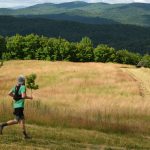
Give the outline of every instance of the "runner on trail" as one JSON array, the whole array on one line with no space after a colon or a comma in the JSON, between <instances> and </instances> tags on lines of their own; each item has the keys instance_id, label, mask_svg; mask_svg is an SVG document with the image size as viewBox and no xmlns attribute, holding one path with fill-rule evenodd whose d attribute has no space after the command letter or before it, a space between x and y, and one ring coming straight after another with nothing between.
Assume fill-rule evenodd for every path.
<instances>
[{"instance_id":1,"label":"runner on trail","mask_svg":"<svg viewBox=\"0 0 150 150\"><path fill-rule=\"evenodd\" d=\"M26 131L25 124L24 112L23 114L24 109L24 105L25 99L31 99L32 101L32 97L27 96L26 94L25 77L22 75L20 75L17 80L17 85L12 88L9 93L9 96L13 97L13 104L14 112L13 114L15 115L15 119L13 120L11 120L5 123L1 123L0 126L0 134L2 134L2 132L4 128L4 127L17 124L20 124L23 131L24 138L26 139L31 138L27 135Z\"/></svg>"}]
</instances>

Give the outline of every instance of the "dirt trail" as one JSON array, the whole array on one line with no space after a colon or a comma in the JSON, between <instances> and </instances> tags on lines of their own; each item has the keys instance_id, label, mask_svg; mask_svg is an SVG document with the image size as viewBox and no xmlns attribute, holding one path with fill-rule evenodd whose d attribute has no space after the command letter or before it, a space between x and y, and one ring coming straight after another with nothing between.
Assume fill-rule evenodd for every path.
<instances>
[{"instance_id":1,"label":"dirt trail","mask_svg":"<svg viewBox=\"0 0 150 150\"><path fill-rule=\"evenodd\" d=\"M128 67L130 68L121 68L122 71L127 72L137 83L138 81L139 89L139 94L144 98L150 95L150 83L149 85L150 81L150 69L145 68L141 68L141 69L133 67Z\"/></svg>"}]
</instances>

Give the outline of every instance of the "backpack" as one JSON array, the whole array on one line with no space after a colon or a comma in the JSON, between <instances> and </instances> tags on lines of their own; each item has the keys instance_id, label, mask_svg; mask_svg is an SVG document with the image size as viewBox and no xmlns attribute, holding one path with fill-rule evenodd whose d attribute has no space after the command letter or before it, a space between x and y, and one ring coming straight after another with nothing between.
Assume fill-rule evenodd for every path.
<instances>
[{"instance_id":1,"label":"backpack","mask_svg":"<svg viewBox=\"0 0 150 150\"><path fill-rule=\"evenodd\" d=\"M22 95L20 93L19 95L19 90L21 86L22 85L16 85L15 89L15 93L13 97L13 99L16 101L20 101L18 100L22 99Z\"/></svg>"}]
</instances>

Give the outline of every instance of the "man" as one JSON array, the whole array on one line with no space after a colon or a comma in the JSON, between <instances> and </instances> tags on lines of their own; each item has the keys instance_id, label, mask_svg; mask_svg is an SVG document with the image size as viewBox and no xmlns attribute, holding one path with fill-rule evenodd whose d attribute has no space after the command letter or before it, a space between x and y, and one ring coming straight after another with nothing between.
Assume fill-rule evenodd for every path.
<instances>
[{"instance_id":1,"label":"man","mask_svg":"<svg viewBox=\"0 0 150 150\"><path fill-rule=\"evenodd\" d=\"M18 78L17 85L11 89L10 93L9 91L9 96L13 97L14 101L13 104L15 119L13 120L11 120L5 123L0 124L0 134L2 134L2 132L4 128L4 127L17 124L20 124L23 131L24 138L26 139L31 138L27 135L25 125L24 112L23 114L24 108L24 103L25 99L31 99L33 98L26 95L26 94L25 77L22 75L21 74Z\"/></svg>"}]
</instances>

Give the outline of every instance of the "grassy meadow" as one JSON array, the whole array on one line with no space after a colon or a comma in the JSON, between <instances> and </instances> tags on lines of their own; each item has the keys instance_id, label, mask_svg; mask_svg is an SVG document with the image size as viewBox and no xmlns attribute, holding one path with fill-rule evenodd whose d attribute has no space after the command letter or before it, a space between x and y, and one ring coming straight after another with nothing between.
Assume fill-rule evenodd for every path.
<instances>
[{"instance_id":1,"label":"grassy meadow","mask_svg":"<svg viewBox=\"0 0 150 150\"><path fill-rule=\"evenodd\" d=\"M12 118L12 99L7 96L9 91L16 82L16 77L21 74L26 75L33 73L37 73L37 82L40 88L33 93L34 101L27 100L25 110L26 119L28 124L29 131L34 138L30 142L22 141L17 126L8 128L5 131L4 138L0 138L0 149L21 149L23 145L25 149L150 149L150 102L149 98L150 88L149 84L150 78L150 69L137 69L132 66L108 63L107 64L99 63L83 63L61 62L35 61L7 61L0 69L0 122L5 121ZM30 89L26 92L30 95ZM11 137L14 132L15 136Z\"/></svg>"}]
</instances>

